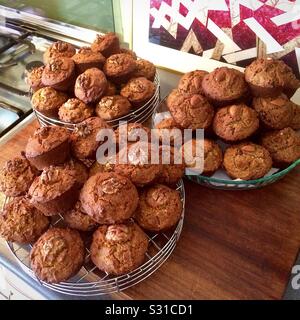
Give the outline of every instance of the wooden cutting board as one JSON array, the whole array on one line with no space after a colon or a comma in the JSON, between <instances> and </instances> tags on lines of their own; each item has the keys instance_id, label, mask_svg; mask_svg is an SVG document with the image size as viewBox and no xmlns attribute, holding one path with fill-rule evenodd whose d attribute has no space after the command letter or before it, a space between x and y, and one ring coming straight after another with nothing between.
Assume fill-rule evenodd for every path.
<instances>
[{"instance_id":1,"label":"wooden cutting board","mask_svg":"<svg viewBox=\"0 0 300 320\"><path fill-rule=\"evenodd\" d=\"M186 211L184 228L177 247L171 257L159 270L146 280L122 293L113 296L114 298L137 299L280 299L283 294L300 246L300 198L299 194L300 176L300 169L297 168L285 178L277 183L259 190L245 191L226 191L207 189L191 182L185 181L186 195ZM5 161L24 149L28 137L38 125L36 120L18 133L7 143L1 147L0 160L0 166Z\"/></svg>"}]
</instances>

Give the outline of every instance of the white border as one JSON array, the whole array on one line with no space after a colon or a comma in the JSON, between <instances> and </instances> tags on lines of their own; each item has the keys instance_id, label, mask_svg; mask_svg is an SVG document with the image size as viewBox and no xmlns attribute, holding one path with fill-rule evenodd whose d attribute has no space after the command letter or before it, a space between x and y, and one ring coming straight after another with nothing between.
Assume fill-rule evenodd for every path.
<instances>
[{"instance_id":1,"label":"white border","mask_svg":"<svg viewBox=\"0 0 300 320\"><path fill-rule=\"evenodd\" d=\"M245 69L233 65L187 53L155 44L149 42L149 24L150 0L133 0L133 49L137 54L138 56L151 61L159 67L162 67L181 72L188 72L197 69L205 70L209 72L213 71L217 67L225 66L237 69L241 71Z\"/></svg>"}]
</instances>

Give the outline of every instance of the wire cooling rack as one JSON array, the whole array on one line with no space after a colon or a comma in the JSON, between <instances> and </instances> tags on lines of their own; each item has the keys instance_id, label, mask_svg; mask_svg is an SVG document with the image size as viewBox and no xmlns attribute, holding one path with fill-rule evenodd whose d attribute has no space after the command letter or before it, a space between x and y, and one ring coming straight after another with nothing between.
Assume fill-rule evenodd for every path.
<instances>
[{"instance_id":1,"label":"wire cooling rack","mask_svg":"<svg viewBox=\"0 0 300 320\"><path fill-rule=\"evenodd\" d=\"M106 121L111 127L116 128L119 126L119 122L137 122L142 123L149 119L158 105L160 101L160 82L158 74L156 73L154 81L156 88L155 92L151 99L146 103L142 106L134 110L126 115L113 120ZM46 116L36 110L34 110L37 118L41 126L59 126L64 127L70 130L74 130L76 128L76 124L69 123L61 121L61 120L49 117Z\"/></svg>"},{"instance_id":2,"label":"wire cooling rack","mask_svg":"<svg viewBox=\"0 0 300 320\"><path fill-rule=\"evenodd\" d=\"M182 179L177 185L177 189L180 193L182 204L182 215L176 227L172 231L161 233L148 233L149 248L146 254L145 261L143 265L131 272L121 276L112 276L107 273L100 271L91 261L90 256L89 245L86 245L86 255L85 262L83 266L76 276L67 281L56 284L49 284L36 278L30 267L29 255L30 256L31 245L21 245L10 242L6 242L9 248L21 267L28 275L34 279L41 285L59 293L74 296L88 297L105 295L120 292L139 283L144 280L152 274L166 261L173 251L180 236L183 226L185 206L185 191ZM52 226L59 226L64 224L64 220L63 216L59 215L52 221ZM5 202L6 203L10 200L7 198ZM87 238L85 242L89 243Z\"/></svg>"}]
</instances>

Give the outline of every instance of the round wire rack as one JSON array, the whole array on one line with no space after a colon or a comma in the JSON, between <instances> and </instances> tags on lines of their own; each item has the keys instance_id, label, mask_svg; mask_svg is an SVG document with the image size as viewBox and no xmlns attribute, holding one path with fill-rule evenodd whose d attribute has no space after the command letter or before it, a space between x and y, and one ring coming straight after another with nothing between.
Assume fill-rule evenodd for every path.
<instances>
[{"instance_id":1,"label":"round wire rack","mask_svg":"<svg viewBox=\"0 0 300 320\"><path fill-rule=\"evenodd\" d=\"M300 164L300 158L287 167L283 169L279 169L273 168L272 171L273 173L259 179L253 180L235 180L231 179L226 175L224 170L222 168L219 173L222 178L194 174L194 175L186 173L185 177L190 180L194 182L203 186L215 189L230 190L248 190L261 188L274 183L286 176L290 172L296 167ZM152 116L152 127L154 128L158 122L166 118L170 118L171 116L166 104L166 98L164 98L156 108Z\"/></svg>"},{"instance_id":2,"label":"round wire rack","mask_svg":"<svg viewBox=\"0 0 300 320\"><path fill-rule=\"evenodd\" d=\"M135 109L128 114L124 116L120 117L116 119L105 121L113 128L117 128L120 122L135 122L142 123L146 121L151 117L153 113L160 101L160 81L157 72L155 76L154 82L156 89L154 94L150 100L139 108ZM76 124L68 123L54 118L48 117L36 110L34 110L37 118L41 126L59 126L64 127L70 130L74 130L76 128Z\"/></svg>"},{"instance_id":3,"label":"round wire rack","mask_svg":"<svg viewBox=\"0 0 300 320\"><path fill-rule=\"evenodd\" d=\"M177 185L177 189L180 193L182 204L182 214L177 226L170 231L161 233L147 233L149 245L144 264L131 272L120 276L112 276L107 273L101 271L91 262L90 255L89 246L86 246L86 254L85 263L77 275L67 281L56 284L49 284L36 278L33 272L30 268L30 252L33 245L22 245L10 242L7 242L8 247L17 260L22 269L31 277L43 286L56 292L67 295L86 297L106 295L122 291L139 283L144 280L152 274L166 261L173 251L180 236L183 227L185 206L185 191L182 179ZM59 215L52 221L52 226L58 226L63 225L63 216ZM6 203L11 200L8 197L5 202Z\"/></svg>"}]
</instances>

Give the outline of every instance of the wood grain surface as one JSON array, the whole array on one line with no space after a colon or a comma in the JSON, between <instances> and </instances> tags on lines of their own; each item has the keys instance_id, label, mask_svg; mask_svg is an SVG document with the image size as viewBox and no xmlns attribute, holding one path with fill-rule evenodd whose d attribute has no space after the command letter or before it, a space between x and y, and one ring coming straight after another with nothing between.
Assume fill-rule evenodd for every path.
<instances>
[{"instance_id":1,"label":"wood grain surface","mask_svg":"<svg viewBox=\"0 0 300 320\"><path fill-rule=\"evenodd\" d=\"M259 190L245 191L226 191L207 189L189 181L185 181L186 194L186 210L184 228L177 247L171 257L159 270L146 280L122 293L113 296L114 298L129 299L281 299L300 245L300 198L299 194L300 170L296 168L292 173L277 183ZM39 124L35 121L17 134L6 144L1 147L0 158L0 164L24 149L27 138Z\"/></svg>"}]
</instances>

